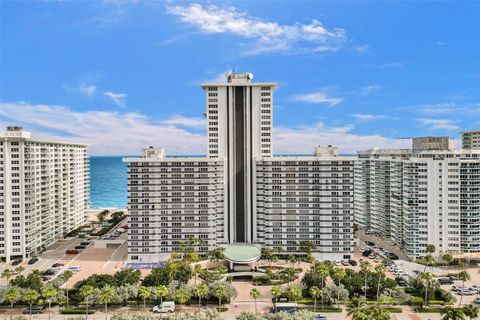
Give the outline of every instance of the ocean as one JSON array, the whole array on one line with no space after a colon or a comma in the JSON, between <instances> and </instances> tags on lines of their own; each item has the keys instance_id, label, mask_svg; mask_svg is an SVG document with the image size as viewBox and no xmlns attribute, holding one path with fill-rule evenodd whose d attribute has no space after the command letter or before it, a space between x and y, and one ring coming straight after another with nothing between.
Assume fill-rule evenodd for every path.
<instances>
[{"instance_id":1,"label":"ocean","mask_svg":"<svg viewBox=\"0 0 480 320\"><path fill-rule=\"evenodd\" d=\"M92 156L90 159L90 208L127 208L127 164L122 162L123 156Z\"/></svg>"}]
</instances>

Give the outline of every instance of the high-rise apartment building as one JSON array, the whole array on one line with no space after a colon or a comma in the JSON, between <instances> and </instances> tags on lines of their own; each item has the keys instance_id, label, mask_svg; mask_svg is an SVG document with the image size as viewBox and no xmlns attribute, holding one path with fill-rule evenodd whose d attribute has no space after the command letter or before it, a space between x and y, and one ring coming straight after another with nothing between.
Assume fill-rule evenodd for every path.
<instances>
[{"instance_id":1,"label":"high-rise apartment building","mask_svg":"<svg viewBox=\"0 0 480 320\"><path fill-rule=\"evenodd\" d=\"M462 147L463 149L467 149L480 150L480 130L472 130L470 131L465 131L461 132L462 136Z\"/></svg>"},{"instance_id":2,"label":"high-rise apartment building","mask_svg":"<svg viewBox=\"0 0 480 320\"><path fill-rule=\"evenodd\" d=\"M19 127L9 127L4 131L0 133L0 256L8 261L13 258L26 257L51 244L57 239L84 223L89 201L89 170L88 149L87 145L65 142L56 142L32 139L30 133L23 130Z\"/></svg>"},{"instance_id":3,"label":"high-rise apartment building","mask_svg":"<svg viewBox=\"0 0 480 320\"><path fill-rule=\"evenodd\" d=\"M443 150L429 146L422 150L418 148L401 150L371 150L359 152L355 167L355 220L359 225L395 242L411 257L425 256L427 244L434 244L439 255L443 252L462 253L480 252L480 151L466 150L451 150L446 143Z\"/></svg>"},{"instance_id":4,"label":"high-rise apartment building","mask_svg":"<svg viewBox=\"0 0 480 320\"><path fill-rule=\"evenodd\" d=\"M275 83L254 83L252 74L228 74L226 83L201 84L206 93L207 116L208 152L207 157L166 157L162 149L145 149L142 158L127 158L128 168L129 208L129 260L133 262L155 262L167 259L170 253L178 250L180 243L192 238L205 240L195 246L200 253L220 245L246 243L282 249L287 253L298 253L303 241L314 241L317 246L313 253L320 259L336 259L349 258L353 250L353 158L339 156L335 147L317 148L314 156L272 157L272 121L273 91L276 87Z\"/></svg>"}]
</instances>

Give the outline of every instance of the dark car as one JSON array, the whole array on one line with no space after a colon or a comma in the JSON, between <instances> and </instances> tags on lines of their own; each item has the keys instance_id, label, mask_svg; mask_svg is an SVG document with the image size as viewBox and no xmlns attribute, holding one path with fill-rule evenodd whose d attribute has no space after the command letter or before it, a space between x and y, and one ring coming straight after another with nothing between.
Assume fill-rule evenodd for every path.
<instances>
[{"instance_id":1,"label":"dark car","mask_svg":"<svg viewBox=\"0 0 480 320\"><path fill-rule=\"evenodd\" d=\"M351 266L357 266L357 262L355 260L351 259L349 259L348 262Z\"/></svg>"},{"instance_id":2,"label":"dark car","mask_svg":"<svg viewBox=\"0 0 480 320\"><path fill-rule=\"evenodd\" d=\"M85 241L80 243L81 246L85 246L85 247L90 245L90 241Z\"/></svg>"},{"instance_id":3,"label":"dark car","mask_svg":"<svg viewBox=\"0 0 480 320\"><path fill-rule=\"evenodd\" d=\"M12 262L12 266L16 266L20 264L22 261L21 259L17 259L19 260L15 260Z\"/></svg>"},{"instance_id":4,"label":"dark car","mask_svg":"<svg viewBox=\"0 0 480 320\"><path fill-rule=\"evenodd\" d=\"M55 268L60 268L64 266L64 264L62 263L55 263L50 267Z\"/></svg>"},{"instance_id":5,"label":"dark car","mask_svg":"<svg viewBox=\"0 0 480 320\"><path fill-rule=\"evenodd\" d=\"M81 250L85 249L86 247L87 246L80 245L79 246L75 246L74 249Z\"/></svg>"},{"instance_id":6,"label":"dark car","mask_svg":"<svg viewBox=\"0 0 480 320\"><path fill-rule=\"evenodd\" d=\"M369 250L365 250L362 254L365 258L366 257L370 256L373 252L372 250L368 249Z\"/></svg>"},{"instance_id":7,"label":"dark car","mask_svg":"<svg viewBox=\"0 0 480 320\"><path fill-rule=\"evenodd\" d=\"M29 265L32 265L39 261L39 258L38 257L35 257L31 258L28 262Z\"/></svg>"},{"instance_id":8,"label":"dark car","mask_svg":"<svg viewBox=\"0 0 480 320\"><path fill-rule=\"evenodd\" d=\"M70 250L66 250L66 254L79 254L79 250L69 249Z\"/></svg>"},{"instance_id":9,"label":"dark car","mask_svg":"<svg viewBox=\"0 0 480 320\"><path fill-rule=\"evenodd\" d=\"M458 275L450 275L449 277L452 281L456 281L459 280L459 279Z\"/></svg>"},{"instance_id":10,"label":"dark car","mask_svg":"<svg viewBox=\"0 0 480 320\"><path fill-rule=\"evenodd\" d=\"M389 253L388 255L387 253L387 257L392 260L397 260L399 259L398 255L397 255L393 253Z\"/></svg>"},{"instance_id":11,"label":"dark car","mask_svg":"<svg viewBox=\"0 0 480 320\"><path fill-rule=\"evenodd\" d=\"M366 245L370 246L375 247L375 243L368 241L366 241Z\"/></svg>"},{"instance_id":12,"label":"dark car","mask_svg":"<svg viewBox=\"0 0 480 320\"><path fill-rule=\"evenodd\" d=\"M42 273L42 275L47 276L51 276L56 274L56 271L52 269L48 269Z\"/></svg>"},{"instance_id":13,"label":"dark car","mask_svg":"<svg viewBox=\"0 0 480 320\"><path fill-rule=\"evenodd\" d=\"M405 280L404 278L400 277L396 277L395 279L399 286L403 287L408 286L408 284Z\"/></svg>"},{"instance_id":14,"label":"dark car","mask_svg":"<svg viewBox=\"0 0 480 320\"><path fill-rule=\"evenodd\" d=\"M451 278L447 277L440 277L442 278L438 278L438 282L442 285L450 284L454 284L454 282Z\"/></svg>"},{"instance_id":15,"label":"dark car","mask_svg":"<svg viewBox=\"0 0 480 320\"><path fill-rule=\"evenodd\" d=\"M45 308L45 306L37 305L36 306L32 306L30 311L30 308L26 308L23 310L23 314L39 314L44 312Z\"/></svg>"}]
</instances>

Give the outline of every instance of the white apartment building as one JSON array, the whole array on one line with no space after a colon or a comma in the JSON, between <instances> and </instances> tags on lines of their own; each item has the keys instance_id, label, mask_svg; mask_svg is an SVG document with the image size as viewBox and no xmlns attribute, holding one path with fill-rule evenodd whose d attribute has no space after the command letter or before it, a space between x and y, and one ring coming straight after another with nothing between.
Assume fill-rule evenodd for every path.
<instances>
[{"instance_id":1,"label":"white apartment building","mask_svg":"<svg viewBox=\"0 0 480 320\"><path fill-rule=\"evenodd\" d=\"M465 149L469 149L480 150L480 130L471 130L469 131L465 131L461 132L462 136L462 148Z\"/></svg>"},{"instance_id":2,"label":"white apartment building","mask_svg":"<svg viewBox=\"0 0 480 320\"><path fill-rule=\"evenodd\" d=\"M228 74L227 82L201 84L206 93L208 145L208 157L166 157L162 149L145 149L142 158L128 158L124 160L128 163L129 223L128 257L130 262L155 262L167 260L171 252L178 250L181 241L187 241L191 238L204 239L204 243L196 245L197 251L203 252L221 245L244 243L283 249L286 254L299 253L300 241L314 241L317 246L313 254L321 259L338 259L349 258L353 250L353 157L339 157L335 147L317 148L314 156L272 157L272 112L274 83L253 83L253 74Z\"/></svg>"},{"instance_id":3,"label":"white apartment building","mask_svg":"<svg viewBox=\"0 0 480 320\"><path fill-rule=\"evenodd\" d=\"M0 133L0 257L9 261L14 258L25 258L51 244L57 239L84 223L89 201L89 170L88 149L87 145L74 143L45 141L32 139L30 133L19 127L9 127L4 131Z\"/></svg>"},{"instance_id":4,"label":"white apartment building","mask_svg":"<svg viewBox=\"0 0 480 320\"><path fill-rule=\"evenodd\" d=\"M355 165L355 221L360 225L382 236L393 240L411 257L425 256L427 244L434 244L437 250L437 255L443 252L461 253L480 252L480 151L466 150L422 150L417 148L402 150L370 150L358 153L358 160Z\"/></svg>"}]
</instances>

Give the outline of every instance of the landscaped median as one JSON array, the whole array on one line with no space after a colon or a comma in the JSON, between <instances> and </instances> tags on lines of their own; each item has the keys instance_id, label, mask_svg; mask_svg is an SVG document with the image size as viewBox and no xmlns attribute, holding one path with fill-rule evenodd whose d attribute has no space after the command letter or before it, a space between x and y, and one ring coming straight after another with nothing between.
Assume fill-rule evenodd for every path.
<instances>
[{"instance_id":1,"label":"landscaped median","mask_svg":"<svg viewBox=\"0 0 480 320\"><path fill-rule=\"evenodd\" d=\"M88 312L86 308L68 308L63 309L60 309L60 314L77 315L93 314L97 311L94 309L88 309Z\"/></svg>"}]
</instances>

